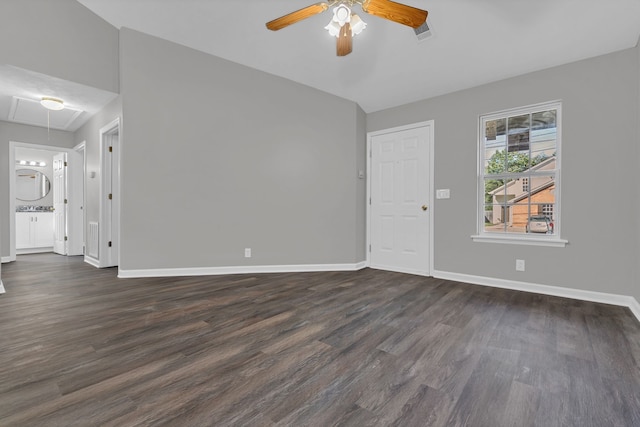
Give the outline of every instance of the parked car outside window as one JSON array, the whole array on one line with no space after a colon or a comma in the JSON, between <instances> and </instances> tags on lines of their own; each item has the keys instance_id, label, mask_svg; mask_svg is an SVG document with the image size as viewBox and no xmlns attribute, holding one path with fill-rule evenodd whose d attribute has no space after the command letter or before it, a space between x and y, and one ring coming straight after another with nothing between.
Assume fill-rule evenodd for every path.
<instances>
[{"instance_id":1,"label":"parked car outside window","mask_svg":"<svg viewBox=\"0 0 640 427\"><path fill-rule=\"evenodd\" d=\"M549 217L542 215L536 216L530 216L526 228L526 233L544 233L549 234L553 233L553 221Z\"/></svg>"}]
</instances>

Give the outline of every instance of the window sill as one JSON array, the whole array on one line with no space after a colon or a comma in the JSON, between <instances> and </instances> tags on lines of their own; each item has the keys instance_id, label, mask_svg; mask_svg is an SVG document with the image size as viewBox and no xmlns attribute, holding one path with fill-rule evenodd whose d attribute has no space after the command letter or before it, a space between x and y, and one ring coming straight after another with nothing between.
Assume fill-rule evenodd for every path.
<instances>
[{"instance_id":1,"label":"window sill","mask_svg":"<svg viewBox=\"0 0 640 427\"><path fill-rule=\"evenodd\" d=\"M474 242L510 244L555 247L565 247L569 242L566 240L555 237L548 238L540 237L528 237L504 235L488 235L472 235L471 237Z\"/></svg>"}]
</instances>

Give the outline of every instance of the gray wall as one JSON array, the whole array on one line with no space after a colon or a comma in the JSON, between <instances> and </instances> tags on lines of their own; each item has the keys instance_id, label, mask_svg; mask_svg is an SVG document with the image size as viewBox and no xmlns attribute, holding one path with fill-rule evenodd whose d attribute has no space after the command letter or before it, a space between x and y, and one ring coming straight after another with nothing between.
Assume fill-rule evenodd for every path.
<instances>
[{"instance_id":1,"label":"gray wall","mask_svg":"<svg viewBox=\"0 0 640 427\"><path fill-rule=\"evenodd\" d=\"M99 199L101 172L100 165L100 137L99 132L101 128L107 125L117 118L122 116L122 104L121 99L119 96L109 104L74 133L74 139L75 145L86 142L85 149L86 165L85 188L86 198L84 207L87 225L90 222L99 222ZM87 229L84 235L88 235ZM94 174L93 178L91 175L92 171Z\"/></svg>"},{"instance_id":2,"label":"gray wall","mask_svg":"<svg viewBox=\"0 0 640 427\"><path fill-rule=\"evenodd\" d=\"M639 148L638 151L639 155L637 158L637 165L640 165L640 38L639 41L635 48L637 60L637 78L638 84L637 88L638 114L636 125L636 144ZM636 271L636 277L634 291L633 295L638 302L640 302L640 262L635 261ZM636 178L636 182L638 182L635 200L636 200L638 216L636 216L636 223L640 223L637 218L640 217L640 179ZM636 231L637 238L635 252L636 260L640 260L640 224L639 224Z\"/></svg>"},{"instance_id":3,"label":"gray wall","mask_svg":"<svg viewBox=\"0 0 640 427\"><path fill-rule=\"evenodd\" d=\"M451 199L435 201L435 270L626 295L638 295L636 283L638 208L633 197L638 191L638 55L637 48L623 51L574 63L371 114L367 118L367 131L373 131L431 119L435 120L435 188L451 188ZM557 99L563 101L562 157L562 237L571 242L564 248L540 247L472 242L470 236L476 233L476 189L478 116L482 114ZM526 272L515 272L515 258L526 260Z\"/></svg>"},{"instance_id":4,"label":"gray wall","mask_svg":"<svg viewBox=\"0 0 640 427\"><path fill-rule=\"evenodd\" d=\"M66 148L70 148L74 147L73 133L55 130L51 130L48 136L46 128L32 126L0 121L0 245L1 257L8 257L10 254L9 234L10 222L9 215L13 214L9 210L9 185L10 175L15 169L9 158L10 153L9 144L11 141Z\"/></svg>"},{"instance_id":5,"label":"gray wall","mask_svg":"<svg viewBox=\"0 0 640 427\"><path fill-rule=\"evenodd\" d=\"M74 0L1 0L0 5L0 41L0 62L52 76L113 92L119 92L118 71L118 30Z\"/></svg>"},{"instance_id":6,"label":"gray wall","mask_svg":"<svg viewBox=\"0 0 640 427\"><path fill-rule=\"evenodd\" d=\"M123 117L121 179L122 186L120 268L125 270L138 269L262 265L351 263L362 261L358 231L363 219L358 217L358 197L363 198L357 173L364 130L363 114L355 103L261 72L131 30L122 29L120 35ZM253 258L243 258L246 247L253 249Z\"/></svg>"}]
</instances>

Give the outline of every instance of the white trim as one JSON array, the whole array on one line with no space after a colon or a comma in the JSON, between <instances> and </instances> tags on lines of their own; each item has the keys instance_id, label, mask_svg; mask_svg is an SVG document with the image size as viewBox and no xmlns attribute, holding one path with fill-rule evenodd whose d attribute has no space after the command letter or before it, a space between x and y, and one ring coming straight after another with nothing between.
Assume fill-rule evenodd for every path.
<instances>
[{"instance_id":1,"label":"white trim","mask_svg":"<svg viewBox=\"0 0 640 427\"><path fill-rule=\"evenodd\" d=\"M478 119L477 148L477 168L476 227L477 233L471 237L474 241L484 242L563 247L569 242L560 238L562 221L561 208L561 180L562 170L561 166L562 156L561 152L562 142L562 99L534 104L480 115ZM498 238L494 233L486 232L484 228L484 194L485 186L484 179L493 177L490 175L485 175L484 171L485 153L483 140L485 135L485 123L492 120L526 114L530 114L551 109L556 109L556 127L557 131L556 142L555 169L551 171L542 171L531 173L535 175L553 175L555 186L555 198L554 207L555 211L554 234L552 239L543 240L526 234L516 237ZM505 173L496 175L497 179L521 176L525 173Z\"/></svg>"},{"instance_id":2,"label":"white trim","mask_svg":"<svg viewBox=\"0 0 640 427\"><path fill-rule=\"evenodd\" d=\"M101 268L99 261L99 260L96 259L87 255L85 255L84 258L84 262L87 263L92 266L97 268Z\"/></svg>"},{"instance_id":3,"label":"white trim","mask_svg":"<svg viewBox=\"0 0 640 427\"><path fill-rule=\"evenodd\" d=\"M43 247L41 248L32 248L20 249L16 249L16 254L19 255L31 254L42 253L49 253L53 252L53 247Z\"/></svg>"},{"instance_id":4,"label":"white trim","mask_svg":"<svg viewBox=\"0 0 640 427\"><path fill-rule=\"evenodd\" d=\"M70 195L69 199L70 201L69 210L67 218L67 228L70 230L69 235L74 237L69 239L68 246L68 256L84 255L86 220L86 140L76 145L73 149L76 155L69 155L69 164L73 166L68 170L68 178Z\"/></svg>"},{"instance_id":5,"label":"white trim","mask_svg":"<svg viewBox=\"0 0 640 427\"><path fill-rule=\"evenodd\" d=\"M550 239L530 237L526 237L517 235L492 235L484 234L482 235L472 235L471 237L474 242L510 244L514 244L538 246L557 247L564 247L569 243L568 240L554 238Z\"/></svg>"},{"instance_id":6,"label":"white trim","mask_svg":"<svg viewBox=\"0 0 640 427\"><path fill-rule=\"evenodd\" d=\"M371 241L371 206L370 202L371 198L371 148L372 138L376 136L418 128L428 127L430 132L429 155L429 208L427 212L428 216L429 230L429 250L428 271L424 272L413 271L407 273L428 276L433 269L435 257L434 254L434 226L435 190L435 124L434 120L420 122L376 131L368 132L367 137L366 154L367 158L366 191L366 265L371 266L370 257L371 253L370 249ZM394 269L393 271L399 271Z\"/></svg>"},{"instance_id":7,"label":"white trim","mask_svg":"<svg viewBox=\"0 0 640 427\"><path fill-rule=\"evenodd\" d=\"M127 270L120 268L118 272L118 278L137 278L160 277L191 276L220 275L245 274L272 273L309 272L338 271L355 271L363 269L366 266L364 262L359 263L341 264L317 264L295 265L273 265L251 266L208 267L184 268L141 269Z\"/></svg>"},{"instance_id":8,"label":"white trim","mask_svg":"<svg viewBox=\"0 0 640 427\"><path fill-rule=\"evenodd\" d=\"M15 261L15 256L12 260L11 256L0 257L0 263L6 263L10 262Z\"/></svg>"},{"instance_id":9,"label":"white trim","mask_svg":"<svg viewBox=\"0 0 640 427\"><path fill-rule=\"evenodd\" d=\"M99 131L100 147L100 177L99 200L99 257L98 262L100 268L119 265L119 243L120 239L119 226L119 222L120 214L119 210L120 192L120 144L122 136L121 123L120 117L118 116L107 124L101 127ZM106 206L108 180L112 183L111 193L113 194L111 215L109 215ZM113 152L109 169L107 166L106 143L112 142ZM113 145L113 135L118 134L117 142ZM116 251L117 257L113 259L112 251ZM113 243L111 248L107 245L110 239ZM111 235L109 240L107 234Z\"/></svg>"},{"instance_id":10,"label":"white trim","mask_svg":"<svg viewBox=\"0 0 640 427\"><path fill-rule=\"evenodd\" d=\"M355 269L354 267L353 271L361 270L368 267L368 262L366 261L362 261L360 262L355 264Z\"/></svg>"},{"instance_id":11,"label":"white trim","mask_svg":"<svg viewBox=\"0 0 640 427\"><path fill-rule=\"evenodd\" d=\"M394 266L374 265L369 265L370 268L401 273L403 273L420 276L430 277L431 275L429 272L417 270L399 268Z\"/></svg>"},{"instance_id":12,"label":"white trim","mask_svg":"<svg viewBox=\"0 0 640 427\"><path fill-rule=\"evenodd\" d=\"M2 282L2 280L0 280L0 294L2 294L6 293L6 291Z\"/></svg>"},{"instance_id":13,"label":"white trim","mask_svg":"<svg viewBox=\"0 0 640 427\"><path fill-rule=\"evenodd\" d=\"M621 295L554 286L537 284L526 282L507 280L494 278L433 270L433 278L443 279L491 287L535 293L566 298L628 307L637 319L640 321L640 305L636 299L630 296Z\"/></svg>"},{"instance_id":14,"label":"white trim","mask_svg":"<svg viewBox=\"0 0 640 427\"><path fill-rule=\"evenodd\" d=\"M632 299L628 307L638 320L640 321L640 303L634 298L628 297Z\"/></svg>"}]
</instances>

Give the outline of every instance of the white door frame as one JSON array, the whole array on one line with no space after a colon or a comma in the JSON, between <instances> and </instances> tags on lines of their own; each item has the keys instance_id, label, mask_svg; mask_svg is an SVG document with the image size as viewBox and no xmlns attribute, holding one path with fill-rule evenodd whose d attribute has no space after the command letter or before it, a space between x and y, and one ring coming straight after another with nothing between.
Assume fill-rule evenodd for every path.
<instances>
[{"instance_id":1,"label":"white door frame","mask_svg":"<svg viewBox=\"0 0 640 427\"><path fill-rule=\"evenodd\" d=\"M70 189L69 180L70 176L68 171L69 157L68 153L63 152L59 152L53 155L53 177L52 181L53 201L54 212L53 213L54 231L53 252L60 255L68 255L69 237L70 233L68 225L68 219L69 203L71 196L68 194Z\"/></svg>"},{"instance_id":2,"label":"white door frame","mask_svg":"<svg viewBox=\"0 0 640 427\"><path fill-rule=\"evenodd\" d=\"M428 273L424 274L429 277L434 270L434 211L435 189L434 180L435 179L434 168L435 163L434 156L434 120L421 122L367 133L367 169L369 172L367 175L366 190L366 265L371 266L371 235L372 231L371 210L371 200L372 168L371 164L372 158L372 139L376 136L419 128L428 127L430 132L429 157L429 179L430 183L429 194L429 207L427 211L429 228L428 239L429 253L428 268L423 269Z\"/></svg>"},{"instance_id":3,"label":"white door frame","mask_svg":"<svg viewBox=\"0 0 640 427\"><path fill-rule=\"evenodd\" d=\"M69 211L70 217L67 225L71 233L77 237L68 243L68 255L84 255L86 224L85 206L86 200L86 141L84 141L73 148L74 155L69 155L69 162L72 167L68 172L69 174L68 179L71 184L69 191L76 202L71 206L75 209ZM76 203L79 199L80 203Z\"/></svg>"},{"instance_id":4,"label":"white door frame","mask_svg":"<svg viewBox=\"0 0 640 427\"><path fill-rule=\"evenodd\" d=\"M118 117L100 129L100 156L101 174L99 211L99 240L98 267L101 268L119 265L119 255L120 229L119 225L120 215L120 143L122 135L120 117ZM108 201L109 185L111 185L112 200ZM108 154L108 146L114 147L112 153ZM108 203L111 203L111 209L109 209ZM109 241L113 243L109 247ZM115 139L114 135L119 135Z\"/></svg>"},{"instance_id":5,"label":"white door frame","mask_svg":"<svg viewBox=\"0 0 640 427\"><path fill-rule=\"evenodd\" d=\"M9 177L10 181L9 190L9 208L7 213L9 218L9 238L10 252L8 261L16 261L15 233L15 174L13 171L15 167L15 163L16 159L15 154L15 150L17 147L50 151L56 153L63 152L70 153L74 153L74 150L69 148L31 143L13 141L9 141L9 158L10 164L9 168L10 172ZM79 236L70 235L69 240L75 239ZM82 179L84 179L84 175L82 175Z\"/></svg>"}]
</instances>

